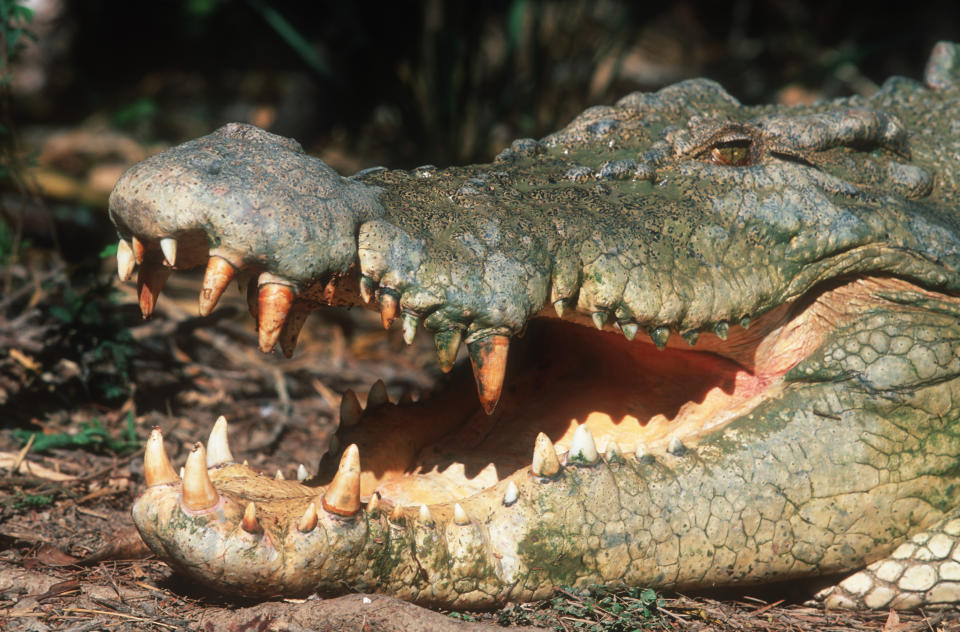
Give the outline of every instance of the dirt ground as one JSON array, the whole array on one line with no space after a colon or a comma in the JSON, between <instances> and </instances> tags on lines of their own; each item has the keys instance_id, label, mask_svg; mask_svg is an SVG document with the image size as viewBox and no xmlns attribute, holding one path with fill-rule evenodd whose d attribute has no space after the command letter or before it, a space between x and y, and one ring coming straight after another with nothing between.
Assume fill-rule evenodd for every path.
<instances>
[{"instance_id":1,"label":"dirt ground","mask_svg":"<svg viewBox=\"0 0 960 632\"><path fill-rule=\"evenodd\" d=\"M803 605L812 588L760 587L722 596L582 593L560 589L552 599L487 613L436 612L378 595L315 596L305 600L237 602L201 590L145 551L132 525L129 508L143 487L142 444L153 425L162 428L171 460L179 467L193 442L205 439L217 415L230 419L233 455L270 474L280 469L290 478L300 463L315 470L336 427L340 394L351 387L363 398L376 379L384 379L393 400L424 397L443 382L428 335L405 347L398 326L386 333L373 313L333 310L312 314L293 359L259 353L244 299L230 291L210 317L197 317L198 273L172 275L151 321L140 319L133 284L118 284L109 251L92 271L87 260L113 231L105 217L106 197L123 168L165 145L207 132L226 120L250 120L297 139L343 173L380 163L395 166L488 159L514 138L553 130L582 108L699 73L720 80L744 101L800 102L875 89L877 81L895 72L917 77L935 34L956 32L948 0L901 8L893 18L839 3L673 3L649 20L649 3L489 3L485 11L464 4L443 22L433 14L444 3L424 2L423 29L432 39L409 37L415 26L380 8L340 12L340 20L293 20L328 55L334 73L319 80L246 6L270 6L271 2L172 2L213 12L190 18L152 2L153 21L128 14L125 2L104 13L97 3L45 3L70 9L66 19L35 20L40 46L25 56L16 80L48 74L47 87L21 96L0 129L23 126L17 183L0 179L0 630L459 630L544 628L558 630L881 630L891 632L960 630L960 609L913 613L838 613ZM499 31L502 6L543 8L539 20L528 20L535 37L509 54L491 55L523 29ZM351 3L288 3L310 13ZM467 35L447 39L451 23ZM168 46L187 37L190 45Z\"/></svg>"}]
</instances>

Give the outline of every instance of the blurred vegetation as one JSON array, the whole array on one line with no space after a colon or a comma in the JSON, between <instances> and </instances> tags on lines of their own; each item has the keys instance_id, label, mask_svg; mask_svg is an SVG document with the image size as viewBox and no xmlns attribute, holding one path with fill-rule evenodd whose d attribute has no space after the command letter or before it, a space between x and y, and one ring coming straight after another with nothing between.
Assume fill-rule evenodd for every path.
<instances>
[{"instance_id":1,"label":"blurred vegetation","mask_svg":"<svg viewBox=\"0 0 960 632\"><path fill-rule=\"evenodd\" d=\"M470 3L439 0L368 4L323 0L307 3L284 0L179 0L162 3L132 3L112 0L67 3L47 35L49 76L43 88L21 100L17 118L30 124L77 124L98 113L108 113L113 124L146 140L180 141L206 132L229 120L250 120L297 139L314 152L335 148L347 170L381 162L400 167L487 159L516 137L541 136L560 126L589 104L608 103L632 90L651 90L692 75L716 78L747 103L776 101L787 84L824 98L866 91L890 74L918 75L933 42L959 33L958 3L946 0L886 6L882 12L864 1L852 3L732 0L726 3L685 1L654 4L612 0L582 1L510 0Z\"/></svg>"}]
</instances>

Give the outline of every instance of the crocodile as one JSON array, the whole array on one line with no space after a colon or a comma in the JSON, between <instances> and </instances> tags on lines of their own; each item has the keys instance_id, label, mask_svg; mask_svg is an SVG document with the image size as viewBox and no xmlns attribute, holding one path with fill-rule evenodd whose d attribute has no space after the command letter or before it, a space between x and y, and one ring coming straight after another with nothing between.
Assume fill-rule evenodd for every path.
<instances>
[{"instance_id":1,"label":"crocodile","mask_svg":"<svg viewBox=\"0 0 960 632\"><path fill-rule=\"evenodd\" d=\"M379 382L364 399L344 393L336 438L316 477L302 469L297 481L275 479L234 461L224 418L217 421L206 444L196 443L178 475L155 427L145 447L145 486L132 511L145 543L173 568L224 593L262 598L351 591L382 592L431 607L480 608L543 598L561 584L693 590L854 573L817 596L829 607L905 609L960 600L960 318L960 45L940 42L926 68L924 82L891 77L875 94L801 106L744 106L710 79L690 80L584 111L563 129L540 140L518 139L488 164L405 170L370 169L344 178L293 141L238 122L131 166L112 191L108 210L120 236L116 264L122 281L137 273L140 308L149 317L171 271L206 265L198 310L208 315L231 280L238 279L258 324L259 350L292 353L306 316L324 305L378 309L384 328L399 320L407 344L423 329L432 333L447 386L425 401L393 403Z\"/></svg>"}]
</instances>

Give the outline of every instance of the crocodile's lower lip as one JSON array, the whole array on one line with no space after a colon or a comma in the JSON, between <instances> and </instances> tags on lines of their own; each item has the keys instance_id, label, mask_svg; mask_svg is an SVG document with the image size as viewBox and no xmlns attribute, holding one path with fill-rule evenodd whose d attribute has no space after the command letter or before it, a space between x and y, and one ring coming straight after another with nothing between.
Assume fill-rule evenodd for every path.
<instances>
[{"instance_id":1,"label":"crocodile's lower lip","mask_svg":"<svg viewBox=\"0 0 960 632\"><path fill-rule=\"evenodd\" d=\"M451 594L474 606L538 596L510 584L511 568L524 544L516 541L539 512L564 511L555 504L569 485L603 488L604 470L626 463L655 463L657 459L694 458L699 441L783 391L786 373L814 350L837 327L855 317L883 288L908 287L906 282L888 278L858 278L822 286L796 302L773 310L746 328L734 327L726 341L705 334L692 349L683 340L672 340L662 352L647 342L626 342L621 335L557 321L536 322L522 342L514 345L504 395L496 413L488 417L478 408L468 375L461 371L446 390L424 403L367 408L359 422L337 432L341 447L350 445L335 472L337 458L327 458L317 480L326 485L275 480L233 462L222 436L210 440L207 472L199 443L182 483L166 463L157 430L147 454L148 489L133 511L147 542L182 570L223 591L266 595L299 594L346 585L361 589L379 583L369 570L353 574L350 559L367 547L384 548L392 563L403 563L403 555L383 543L394 537L404 548L425 538L440 538L462 555L467 577L483 571L489 576L478 583L497 585L481 595L460 586L435 592L389 590L423 603L448 602ZM559 452L560 469L551 468L546 450ZM488 569L491 554L500 568ZM551 441L538 441L541 432Z\"/></svg>"}]
</instances>

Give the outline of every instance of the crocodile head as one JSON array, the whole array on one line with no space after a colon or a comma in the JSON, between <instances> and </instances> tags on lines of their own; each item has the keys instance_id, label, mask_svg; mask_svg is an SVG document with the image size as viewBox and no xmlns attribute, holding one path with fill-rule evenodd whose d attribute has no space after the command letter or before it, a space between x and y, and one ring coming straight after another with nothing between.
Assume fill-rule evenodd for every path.
<instances>
[{"instance_id":1,"label":"crocodile head","mask_svg":"<svg viewBox=\"0 0 960 632\"><path fill-rule=\"evenodd\" d=\"M408 343L422 327L434 335L440 367L449 372L464 343L474 372L454 371L446 389L426 402L388 406L382 389L373 389L364 411L353 392L344 395L338 438L341 446L314 482L275 481L232 461L223 421L188 458L182 481L168 461L157 429L146 448L147 488L134 507L134 518L148 545L174 567L224 592L253 596L374 589L426 604L479 607L541 597L560 584L650 585L685 589L837 572L860 567L953 511L960 495L960 220L958 48L942 44L928 67L925 85L894 78L874 96L793 109L744 107L712 81L694 80L585 111L564 129L541 140L517 140L490 164L405 171L370 170L345 179L290 140L236 123L134 165L111 195L110 212L121 237L117 260L122 280L139 264L140 304L148 316L170 271L207 264L199 310L208 314L235 273L243 277L263 352L279 344L289 356L307 313L321 305L366 305L379 310L385 327L399 318Z\"/></svg>"}]
</instances>

